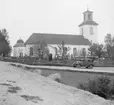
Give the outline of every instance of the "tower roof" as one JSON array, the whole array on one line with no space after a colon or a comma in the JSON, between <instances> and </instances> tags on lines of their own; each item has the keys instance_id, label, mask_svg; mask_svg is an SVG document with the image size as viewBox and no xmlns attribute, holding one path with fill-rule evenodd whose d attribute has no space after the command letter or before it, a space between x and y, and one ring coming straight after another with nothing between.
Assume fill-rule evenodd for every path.
<instances>
[{"instance_id":1,"label":"tower roof","mask_svg":"<svg viewBox=\"0 0 114 105\"><path fill-rule=\"evenodd\" d=\"M25 42L21 39L17 40L17 43L23 43Z\"/></svg>"},{"instance_id":2,"label":"tower roof","mask_svg":"<svg viewBox=\"0 0 114 105\"><path fill-rule=\"evenodd\" d=\"M93 12L87 9L84 13L83 11L83 14L88 13L93 13Z\"/></svg>"},{"instance_id":3,"label":"tower roof","mask_svg":"<svg viewBox=\"0 0 114 105\"><path fill-rule=\"evenodd\" d=\"M25 45L24 46L24 41L22 39L20 39L16 41L18 42L13 46L16 47L24 47Z\"/></svg>"},{"instance_id":4,"label":"tower roof","mask_svg":"<svg viewBox=\"0 0 114 105\"><path fill-rule=\"evenodd\" d=\"M92 20L93 21L83 21L79 26L79 27L85 25L92 25L97 26L99 24L97 23L96 22Z\"/></svg>"},{"instance_id":5,"label":"tower roof","mask_svg":"<svg viewBox=\"0 0 114 105\"><path fill-rule=\"evenodd\" d=\"M94 21L93 20L93 15L92 14L93 12L87 9L84 13L83 11L83 15L84 19L83 21L79 26L79 27L85 25L92 25L97 26L99 24Z\"/></svg>"}]
</instances>

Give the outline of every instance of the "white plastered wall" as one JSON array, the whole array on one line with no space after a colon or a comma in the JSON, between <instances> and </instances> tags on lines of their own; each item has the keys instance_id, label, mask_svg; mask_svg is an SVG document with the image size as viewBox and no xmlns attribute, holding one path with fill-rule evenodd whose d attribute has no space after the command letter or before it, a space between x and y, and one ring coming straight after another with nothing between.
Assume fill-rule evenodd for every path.
<instances>
[{"instance_id":1,"label":"white plastered wall","mask_svg":"<svg viewBox=\"0 0 114 105\"><path fill-rule=\"evenodd\" d=\"M21 52L22 54L23 52L23 56L25 56L25 47L14 47L14 51L13 54L14 52L14 57L19 57Z\"/></svg>"},{"instance_id":2,"label":"white plastered wall","mask_svg":"<svg viewBox=\"0 0 114 105\"><path fill-rule=\"evenodd\" d=\"M89 25L83 25L85 26L81 26L80 29L80 34L82 34L82 27L83 29L83 36L91 42L92 40L92 43L96 43L98 39L97 36L97 26ZM93 29L93 34L91 36L90 31L90 27L94 28Z\"/></svg>"}]
</instances>

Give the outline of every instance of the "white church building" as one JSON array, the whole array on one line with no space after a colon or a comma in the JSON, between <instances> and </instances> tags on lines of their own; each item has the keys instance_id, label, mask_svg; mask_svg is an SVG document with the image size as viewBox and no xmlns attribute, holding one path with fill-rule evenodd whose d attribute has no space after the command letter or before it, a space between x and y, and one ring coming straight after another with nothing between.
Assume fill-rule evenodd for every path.
<instances>
[{"instance_id":1,"label":"white church building","mask_svg":"<svg viewBox=\"0 0 114 105\"><path fill-rule=\"evenodd\" d=\"M38 43L38 41L42 40L43 39L46 43L48 45L49 53L51 53L54 58L56 53L54 48L56 47L57 49L58 45L62 44L62 41L64 41L66 47L70 47L70 49L68 53L70 54L68 55L73 55L71 54L76 53L78 57L79 56L82 55L79 53L83 50L81 49L85 49L88 55L88 49L92 42L93 43L97 42L97 28L98 24L93 20L93 12L88 10L83 13L83 22L79 25L79 29L80 33L79 35L61 34L42 33L33 33L24 44L24 41L21 39L20 38L14 46L13 52L13 56L17 57L22 56L34 56L34 52L33 51L31 55L31 50L33 50L33 46Z\"/></svg>"}]
</instances>

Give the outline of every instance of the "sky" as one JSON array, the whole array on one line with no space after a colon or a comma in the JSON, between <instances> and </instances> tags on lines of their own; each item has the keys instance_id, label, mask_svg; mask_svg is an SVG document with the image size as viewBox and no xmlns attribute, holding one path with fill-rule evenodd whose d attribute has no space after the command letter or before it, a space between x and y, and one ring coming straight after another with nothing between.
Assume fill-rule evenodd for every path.
<instances>
[{"instance_id":1,"label":"sky","mask_svg":"<svg viewBox=\"0 0 114 105\"><path fill-rule=\"evenodd\" d=\"M47 33L66 34L74 34L79 35L79 29L78 25L83 21L83 12L87 10L87 6L90 11L93 11L93 17L94 21L98 23L98 41L101 43L105 42L104 41L104 37L105 37L107 33L112 33L110 34L114 35L114 0L0 0L0 29L6 28L9 33L9 37L11 45L13 46L17 41L17 40L21 38L22 39L25 41L29 38L32 33Z\"/></svg>"}]
</instances>

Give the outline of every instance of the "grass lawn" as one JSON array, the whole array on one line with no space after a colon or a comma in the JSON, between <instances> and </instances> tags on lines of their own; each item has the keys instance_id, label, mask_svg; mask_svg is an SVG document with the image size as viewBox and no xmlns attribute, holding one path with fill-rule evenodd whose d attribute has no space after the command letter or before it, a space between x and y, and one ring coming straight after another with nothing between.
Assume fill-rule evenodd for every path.
<instances>
[{"instance_id":1,"label":"grass lawn","mask_svg":"<svg viewBox=\"0 0 114 105\"><path fill-rule=\"evenodd\" d=\"M77 87L79 83L87 82L89 78L90 79L94 79L96 76L100 76L104 74L93 73L79 72L75 71L77 72L67 71L62 71L58 70L60 71L54 70L42 70L42 72L44 76L48 76L49 74L56 73L60 73L61 75L61 80L64 84L76 87L76 85ZM114 73L113 75L111 74L112 75L108 74L108 76L110 76L113 80L114 78Z\"/></svg>"}]
</instances>

